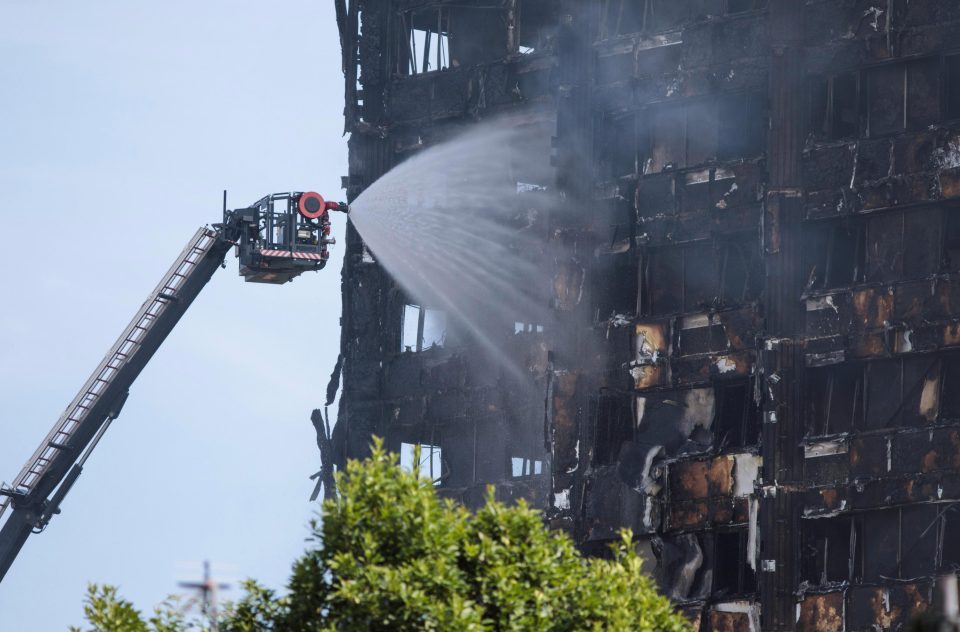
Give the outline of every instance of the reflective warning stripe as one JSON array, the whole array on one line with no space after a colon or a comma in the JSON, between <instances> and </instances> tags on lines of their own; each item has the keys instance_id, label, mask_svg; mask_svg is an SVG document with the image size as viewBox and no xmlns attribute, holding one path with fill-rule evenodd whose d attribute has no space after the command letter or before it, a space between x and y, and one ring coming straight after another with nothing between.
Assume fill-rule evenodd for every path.
<instances>
[{"instance_id":1,"label":"reflective warning stripe","mask_svg":"<svg viewBox=\"0 0 960 632\"><path fill-rule=\"evenodd\" d=\"M279 250L261 250L260 254L264 256L273 257L281 257L297 259L318 260L322 260L323 258L322 254L318 253L313 253L295 252Z\"/></svg>"}]
</instances>

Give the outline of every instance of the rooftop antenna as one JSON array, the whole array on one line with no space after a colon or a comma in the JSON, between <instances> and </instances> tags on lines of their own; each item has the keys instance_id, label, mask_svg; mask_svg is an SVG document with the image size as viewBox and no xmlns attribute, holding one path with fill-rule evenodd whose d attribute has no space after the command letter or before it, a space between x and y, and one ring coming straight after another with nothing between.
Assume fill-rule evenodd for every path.
<instances>
[{"instance_id":1,"label":"rooftop antenna","mask_svg":"<svg viewBox=\"0 0 960 632\"><path fill-rule=\"evenodd\" d=\"M217 598L219 590L225 590L230 588L230 584L215 582L211 575L209 560L205 560L203 564L204 569L203 580L199 582L177 582L181 588L198 591L201 604L201 614L209 620L210 628L210 632L217 632L218 628L218 621ZM190 604L195 603L196 599L190 601Z\"/></svg>"}]
</instances>

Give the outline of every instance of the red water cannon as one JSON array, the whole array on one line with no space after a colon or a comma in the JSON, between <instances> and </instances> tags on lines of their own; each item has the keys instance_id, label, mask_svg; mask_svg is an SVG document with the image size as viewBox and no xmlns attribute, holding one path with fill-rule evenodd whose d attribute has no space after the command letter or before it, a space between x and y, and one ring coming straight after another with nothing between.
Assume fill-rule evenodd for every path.
<instances>
[{"instance_id":1,"label":"red water cannon","mask_svg":"<svg viewBox=\"0 0 960 632\"><path fill-rule=\"evenodd\" d=\"M347 213L349 209L348 205L343 202L333 202L325 201L321 195L315 192L305 192L300 197L297 207L299 213L305 218L311 220L317 219L330 211L334 211Z\"/></svg>"}]
</instances>

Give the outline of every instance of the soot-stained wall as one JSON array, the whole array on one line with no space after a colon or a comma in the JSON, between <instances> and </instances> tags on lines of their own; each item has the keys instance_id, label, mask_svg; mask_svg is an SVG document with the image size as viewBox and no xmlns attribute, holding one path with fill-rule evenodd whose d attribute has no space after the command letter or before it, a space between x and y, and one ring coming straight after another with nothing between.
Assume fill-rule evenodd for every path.
<instances>
[{"instance_id":1,"label":"soot-stained wall","mask_svg":"<svg viewBox=\"0 0 960 632\"><path fill-rule=\"evenodd\" d=\"M344 185L351 200L400 160L491 117L543 130L543 160L553 166L550 182L532 182L529 204L539 206L553 293L551 322L516 324L512 349L531 379L517 381L468 345L433 345L411 323L418 313L351 230L343 275L342 394L333 444L337 462L364 455L374 434L398 452L420 443L439 493L477 507L490 484L501 499L527 498L590 553L603 555L621 527L630 527L662 589L705 630L895 630L935 603L937 577L960 564L960 179L960 4L935 0L431 0L336 0L343 34L350 163ZM440 55L410 48L427 34L446 43Z\"/></svg>"}]
</instances>

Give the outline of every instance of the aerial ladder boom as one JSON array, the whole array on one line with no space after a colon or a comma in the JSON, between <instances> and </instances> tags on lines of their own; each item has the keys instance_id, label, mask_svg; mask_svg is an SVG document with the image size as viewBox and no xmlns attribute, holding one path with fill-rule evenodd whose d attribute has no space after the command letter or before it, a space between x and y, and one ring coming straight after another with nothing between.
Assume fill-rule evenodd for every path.
<instances>
[{"instance_id":1,"label":"aerial ladder boom","mask_svg":"<svg viewBox=\"0 0 960 632\"><path fill-rule=\"evenodd\" d=\"M332 243L328 210L347 211L346 204L326 202L316 193L287 193L268 196L248 208L228 211L224 200L224 222L197 230L93 372L11 484L0 486L0 582L31 533L42 532L79 476L88 457L122 407L133 383L231 250L236 245L241 274L248 281L281 284L306 271L323 269L329 256L327 246Z\"/></svg>"}]
</instances>

